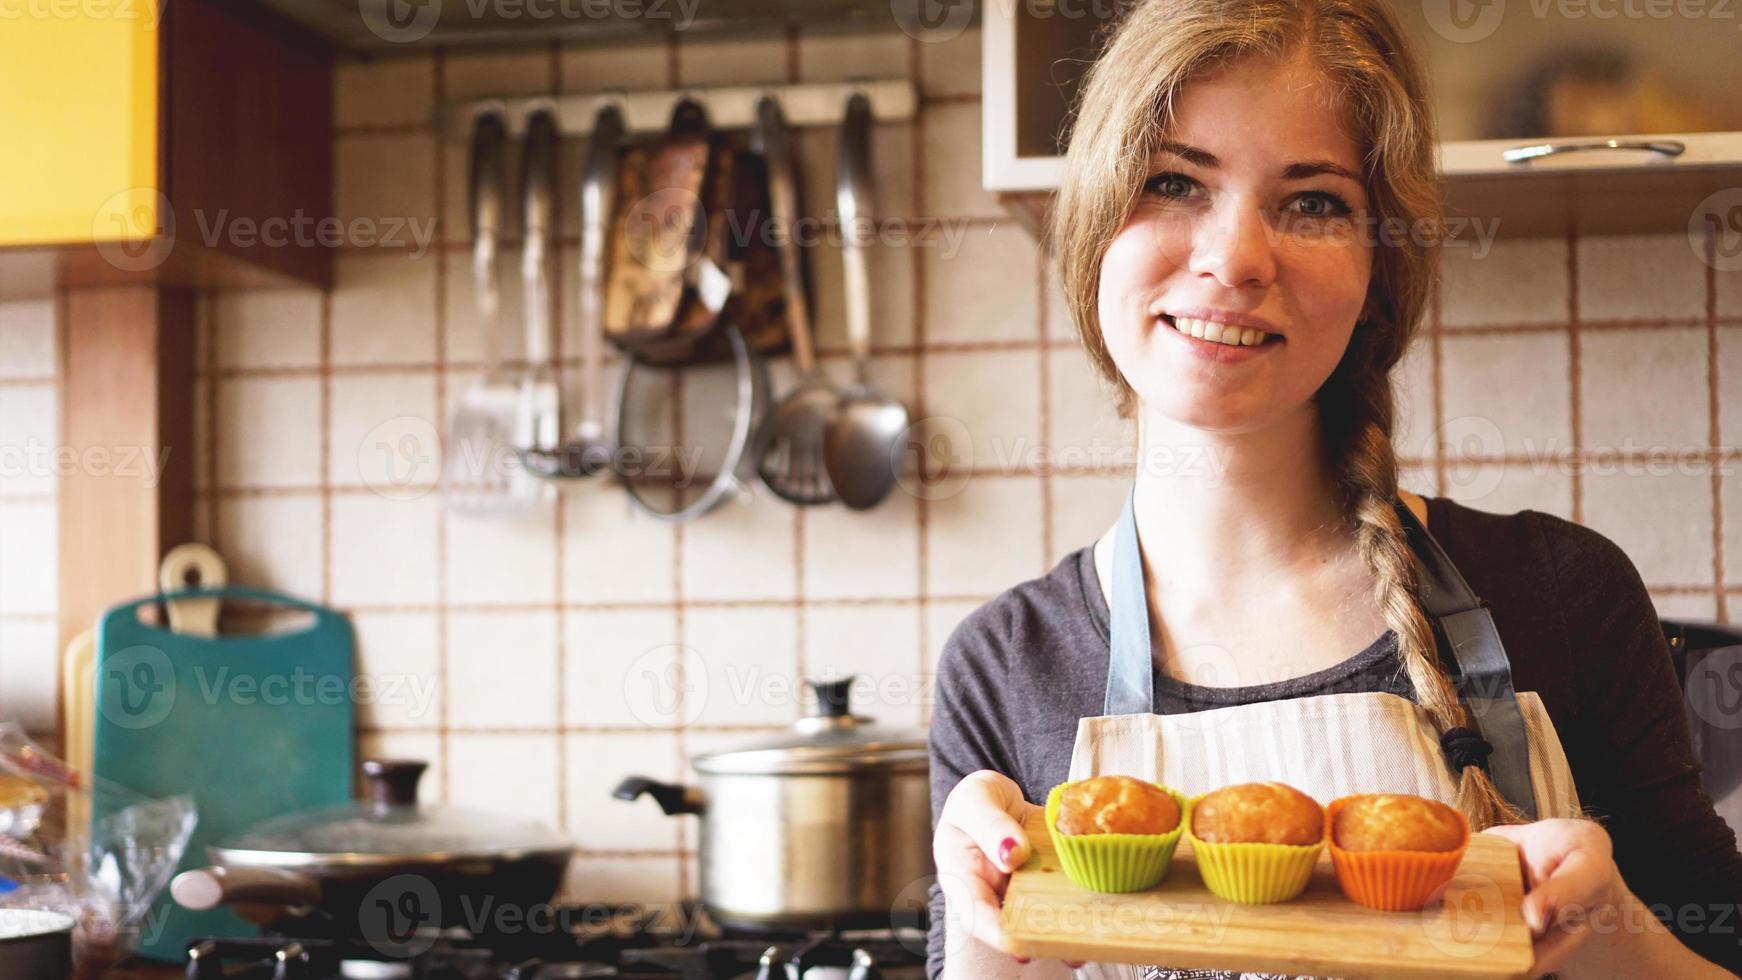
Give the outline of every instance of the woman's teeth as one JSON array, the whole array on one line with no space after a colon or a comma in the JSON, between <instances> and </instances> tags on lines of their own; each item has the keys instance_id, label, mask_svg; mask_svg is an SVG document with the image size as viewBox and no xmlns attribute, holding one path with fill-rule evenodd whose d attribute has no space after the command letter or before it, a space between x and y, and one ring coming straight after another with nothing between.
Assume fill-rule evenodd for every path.
<instances>
[{"instance_id":1,"label":"woman's teeth","mask_svg":"<svg viewBox=\"0 0 1742 980\"><path fill-rule=\"evenodd\" d=\"M1164 318L1170 320L1173 328L1198 339L1230 346L1257 346L1270 338L1270 334L1254 328L1244 328L1212 321L1182 317Z\"/></svg>"}]
</instances>

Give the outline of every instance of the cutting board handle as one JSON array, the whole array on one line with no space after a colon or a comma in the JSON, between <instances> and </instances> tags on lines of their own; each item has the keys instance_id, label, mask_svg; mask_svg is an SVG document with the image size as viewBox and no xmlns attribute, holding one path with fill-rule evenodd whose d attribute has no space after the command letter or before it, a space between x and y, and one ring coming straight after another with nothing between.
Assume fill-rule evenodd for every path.
<instances>
[{"instance_id":1,"label":"cutting board handle","mask_svg":"<svg viewBox=\"0 0 1742 980\"><path fill-rule=\"evenodd\" d=\"M173 611L178 604L185 608L188 603L209 600L215 608L225 600L252 601L290 608L310 614L315 620L308 630L290 634L267 634L274 638L329 628L346 626L344 617L336 611L296 597L260 588L231 585L221 585L164 592L112 607L103 615L106 621L130 621L142 629L162 631L162 627L152 626L139 620L137 612L143 606L162 604L173 610L169 632L219 640L215 630L211 633L192 633L175 627Z\"/></svg>"},{"instance_id":2,"label":"cutting board handle","mask_svg":"<svg viewBox=\"0 0 1742 980\"><path fill-rule=\"evenodd\" d=\"M204 544L189 542L173 548L160 563L159 588L164 593L178 593L191 588L218 588L228 584L227 565L215 550ZM184 598L165 602L171 631L197 636L212 637L217 636L221 602L219 598Z\"/></svg>"}]
</instances>

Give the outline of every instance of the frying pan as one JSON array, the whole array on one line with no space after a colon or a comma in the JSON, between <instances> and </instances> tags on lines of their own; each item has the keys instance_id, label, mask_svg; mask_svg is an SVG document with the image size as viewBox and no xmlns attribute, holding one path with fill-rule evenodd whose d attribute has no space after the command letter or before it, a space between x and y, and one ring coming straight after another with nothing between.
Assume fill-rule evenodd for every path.
<instances>
[{"instance_id":1,"label":"frying pan","mask_svg":"<svg viewBox=\"0 0 1742 980\"><path fill-rule=\"evenodd\" d=\"M369 760L363 764L370 786L368 800L278 817L208 848L209 867L184 872L171 882L171 895L179 904L196 911L226 904L248 908L250 918L276 926L362 936L379 945L403 945L425 928L470 927L507 907L521 914L549 902L559 888L571 854L571 844L555 831L535 823L454 807L418 804L417 784L427 764L411 760Z\"/></svg>"}]
</instances>

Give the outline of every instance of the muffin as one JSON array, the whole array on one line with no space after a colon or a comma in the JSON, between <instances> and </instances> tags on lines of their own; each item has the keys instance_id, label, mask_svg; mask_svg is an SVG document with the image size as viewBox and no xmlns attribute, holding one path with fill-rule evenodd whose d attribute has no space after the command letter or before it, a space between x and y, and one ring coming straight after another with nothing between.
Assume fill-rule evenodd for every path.
<instances>
[{"instance_id":1,"label":"muffin","mask_svg":"<svg viewBox=\"0 0 1742 980\"><path fill-rule=\"evenodd\" d=\"M1262 843L1304 846L1321 843L1324 833L1324 812L1322 807L1308 795L1282 782L1232 784L1199 797L1192 807L1193 840L1214 843Z\"/></svg>"},{"instance_id":2,"label":"muffin","mask_svg":"<svg viewBox=\"0 0 1742 980\"><path fill-rule=\"evenodd\" d=\"M1228 785L1192 800L1187 830L1202 880L1211 892L1228 900L1248 904L1265 904L1289 900L1306 889L1324 845L1325 812L1312 797L1285 783L1269 782Z\"/></svg>"},{"instance_id":3,"label":"muffin","mask_svg":"<svg viewBox=\"0 0 1742 980\"><path fill-rule=\"evenodd\" d=\"M1460 814L1453 807L1417 796L1397 794L1368 794L1347 799L1333 822L1332 832L1338 846L1346 851L1361 852L1384 851L1420 851L1443 852L1456 850L1464 844L1466 826Z\"/></svg>"},{"instance_id":4,"label":"muffin","mask_svg":"<svg viewBox=\"0 0 1742 980\"><path fill-rule=\"evenodd\" d=\"M1427 906L1457 871L1469 843L1470 831L1465 819L1456 809L1439 802L1408 794L1364 794L1337 799L1328 807L1329 847L1340 886L1347 897L1362 905L1388 911L1416 910Z\"/></svg>"},{"instance_id":5,"label":"muffin","mask_svg":"<svg viewBox=\"0 0 1742 980\"><path fill-rule=\"evenodd\" d=\"M1060 833L1071 835L1100 834L1127 834L1156 835L1167 834L1177 827L1183 811L1177 800L1159 785L1129 776L1110 775L1091 778L1067 784L1061 794L1056 825Z\"/></svg>"},{"instance_id":6,"label":"muffin","mask_svg":"<svg viewBox=\"0 0 1742 980\"><path fill-rule=\"evenodd\" d=\"M1065 874L1078 886L1096 891L1118 893L1149 889L1165 878L1184 826L1187 799L1170 788L1127 776L1100 776L1055 786L1048 796L1045 814L1050 837Z\"/></svg>"}]
</instances>

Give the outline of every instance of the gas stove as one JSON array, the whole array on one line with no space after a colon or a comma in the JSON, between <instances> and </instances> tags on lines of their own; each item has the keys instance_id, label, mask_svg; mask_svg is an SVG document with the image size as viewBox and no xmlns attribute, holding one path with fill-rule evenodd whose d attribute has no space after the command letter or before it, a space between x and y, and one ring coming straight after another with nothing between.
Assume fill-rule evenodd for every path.
<instances>
[{"instance_id":1,"label":"gas stove","mask_svg":"<svg viewBox=\"0 0 1742 980\"><path fill-rule=\"evenodd\" d=\"M253 937L196 939L189 944L186 980L575 980L617 977L626 980L922 980L925 934L915 929L802 933L755 933L719 928L693 903L672 908L650 909L637 906L563 906L552 910L552 928L515 934L479 937L449 933L423 936L390 949L355 937L263 935Z\"/></svg>"}]
</instances>

